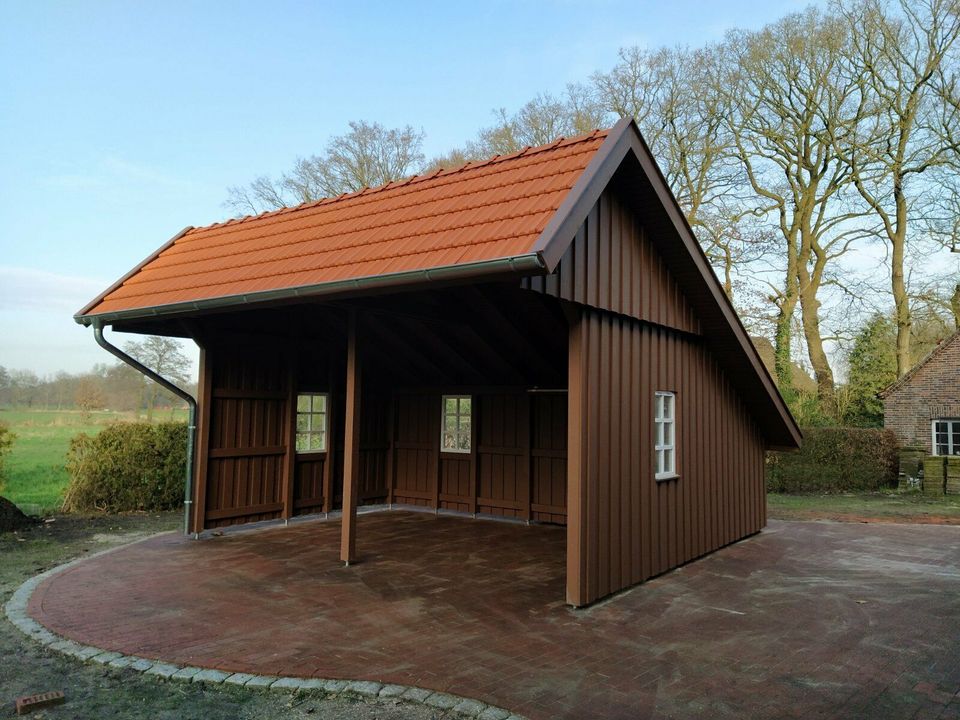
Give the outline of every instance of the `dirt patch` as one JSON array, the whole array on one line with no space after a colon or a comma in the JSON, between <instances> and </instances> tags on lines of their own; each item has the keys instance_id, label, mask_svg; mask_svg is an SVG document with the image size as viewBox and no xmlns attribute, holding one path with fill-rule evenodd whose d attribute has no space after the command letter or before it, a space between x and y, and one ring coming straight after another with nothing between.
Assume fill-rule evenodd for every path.
<instances>
[{"instance_id":1,"label":"dirt patch","mask_svg":"<svg viewBox=\"0 0 960 720\"><path fill-rule=\"evenodd\" d=\"M0 497L0 533L9 532L22 529L34 524L37 522L24 514L19 508L6 498Z\"/></svg>"}]
</instances>

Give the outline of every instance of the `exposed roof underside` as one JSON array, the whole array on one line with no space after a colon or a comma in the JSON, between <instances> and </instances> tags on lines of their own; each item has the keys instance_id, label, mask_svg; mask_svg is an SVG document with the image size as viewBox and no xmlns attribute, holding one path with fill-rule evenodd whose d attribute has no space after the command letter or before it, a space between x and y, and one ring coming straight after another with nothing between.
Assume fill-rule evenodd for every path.
<instances>
[{"instance_id":1,"label":"exposed roof underside","mask_svg":"<svg viewBox=\"0 0 960 720\"><path fill-rule=\"evenodd\" d=\"M886 398L910 383L910 382L921 369L936 359L954 342L960 342L960 329L942 341L922 359L907 372L878 394L880 398Z\"/></svg>"},{"instance_id":2,"label":"exposed roof underside","mask_svg":"<svg viewBox=\"0 0 960 720\"><path fill-rule=\"evenodd\" d=\"M552 272L602 191L614 181L634 206L671 271L698 314L707 341L756 417L772 446L798 447L801 433L712 270L635 124L623 119L614 128L501 157L352 194L180 233L77 314L76 321L86 324L185 316L209 309L395 286L411 287L456 276L489 279L509 273L528 275Z\"/></svg>"}]
</instances>

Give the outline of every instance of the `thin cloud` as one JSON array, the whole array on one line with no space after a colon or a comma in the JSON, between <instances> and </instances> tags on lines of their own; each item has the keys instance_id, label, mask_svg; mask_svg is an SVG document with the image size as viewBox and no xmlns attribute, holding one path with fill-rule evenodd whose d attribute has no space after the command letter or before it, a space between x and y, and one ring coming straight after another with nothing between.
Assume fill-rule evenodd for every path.
<instances>
[{"instance_id":1,"label":"thin cloud","mask_svg":"<svg viewBox=\"0 0 960 720\"><path fill-rule=\"evenodd\" d=\"M0 310L41 310L74 313L110 284L100 279L59 274L31 268L0 265Z\"/></svg>"}]
</instances>

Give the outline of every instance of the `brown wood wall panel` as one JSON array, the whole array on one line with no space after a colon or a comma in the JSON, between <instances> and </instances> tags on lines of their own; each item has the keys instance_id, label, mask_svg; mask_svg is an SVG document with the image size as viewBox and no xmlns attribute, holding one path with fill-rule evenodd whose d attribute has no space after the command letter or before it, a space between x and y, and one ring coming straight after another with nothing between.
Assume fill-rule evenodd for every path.
<instances>
[{"instance_id":1,"label":"brown wood wall panel","mask_svg":"<svg viewBox=\"0 0 960 720\"><path fill-rule=\"evenodd\" d=\"M294 503L293 514L300 515L315 513L322 511L324 499L324 490L323 486L326 455L297 455L295 466L294 489Z\"/></svg>"},{"instance_id":2,"label":"brown wood wall panel","mask_svg":"<svg viewBox=\"0 0 960 720\"><path fill-rule=\"evenodd\" d=\"M473 448L470 454L441 453L439 447L441 393L400 393L394 397L395 429L392 441L392 502L556 523L566 522L566 398L564 393L538 395L515 389L501 391L492 389L474 393L474 429Z\"/></svg>"},{"instance_id":3,"label":"brown wood wall panel","mask_svg":"<svg viewBox=\"0 0 960 720\"><path fill-rule=\"evenodd\" d=\"M592 209L553 273L524 279L521 284L528 289L580 304L611 311L646 321L696 334L700 333L699 321L661 257L631 210L608 189Z\"/></svg>"},{"instance_id":4,"label":"brown wood wall panel","mask_svg":"<svg viewBox=\"0 0 960 720\"><path fill-rule=\"evenodd\" d=\"M203 515L205 528L281 517L284 501L282 484L287 414L285 358L279 353L238 352L237 348L226 346L211 353L216 359L211 370L212 385L209 395L209 428L206 433L206 471Z\"/></svg>"},{"instance_id":5,"label":"brown wood wall panel","mask_svg":"<svg viewBox=\"0 0 960 720\"><path fill-rule=\"evenodd\" d=\"M765 524L763 471L765 442L743 403L701 342L690 336L603 311L584 309L580 320L571 326L571 372L570 413L579 415L570 439L576 437L577 449L571 456L568 481L576 496L571 499L571 529L568 542L568 601L581 606L661 573L760 530ZM657 389L676 392L677 478L663 481L654 480L653 435L653 398Z\"/></svg>"}]
</instances>

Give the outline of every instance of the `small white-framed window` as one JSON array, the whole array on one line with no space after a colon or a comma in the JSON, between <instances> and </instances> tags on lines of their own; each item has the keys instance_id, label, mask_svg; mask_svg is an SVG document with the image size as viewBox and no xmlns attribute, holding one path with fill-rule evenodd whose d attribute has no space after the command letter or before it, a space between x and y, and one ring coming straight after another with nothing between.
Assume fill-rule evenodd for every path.
<instances>
[{"instance_id":1,"label":"small white-framed window","mask_svg":"<svg viewBox=\"0 0 960 720\"><path fill-rule=\"evenodd\" d=\"M319 393L298 393L297 402L296 427L296 453L324 452L327 450L328 407L328 395Z\"/></svg>"},{"instance_id":2,"label":"small white-framed window","mask_svg":"<svg viewBox=\"0 0 960 720\"><path fill-rule=\"evenodd\" d=\"M442 400L441 451L452 453L471 453L472 398L468 395L443 395Z\"/></svg>"},{"instance_id":3,"label":"small white-framed window","mask_svg":"<svg viewBox=\"0 0 960 720\"><path fill-rule=\"evenodd\" d=\"M667 391L656 391L655 399L655 478L659 480L676 477L676 445L675 414L675 393Z\"/></svg>"},{"instance_id":4,"label":"small white-framed window","mask_svg":"<svg viewBox=\"0 0 960 720\"><path fill-rule=\"evenodd\" d=\"M934 454L939 456L948 455L960 455L960 419L956 418L946 418L942 419L937 419L932 422L932 442Z\"/></svg>"}]
</instances>

